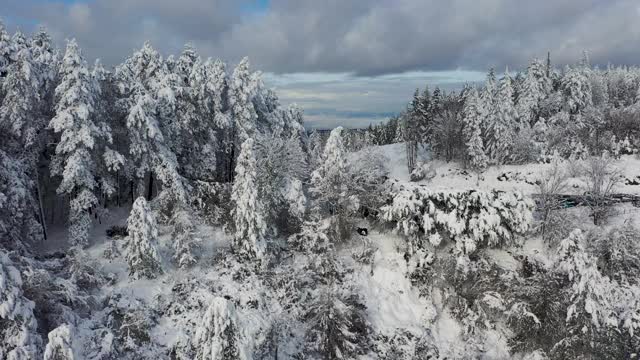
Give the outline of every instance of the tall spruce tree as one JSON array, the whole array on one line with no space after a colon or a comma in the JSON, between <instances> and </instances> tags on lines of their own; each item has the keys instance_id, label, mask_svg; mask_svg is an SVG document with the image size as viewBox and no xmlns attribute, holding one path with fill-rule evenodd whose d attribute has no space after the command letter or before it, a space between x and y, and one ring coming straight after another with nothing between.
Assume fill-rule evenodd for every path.
<instances>
[{"instance_id":1,"label":"tall spruce tree","mask_svg":"<svg viewBox=\"0 0 640 360\"><path fill-rule=\"evenodd\" d=\"M517 114L513 101L513 91L511 83L511 78L507 71L501 81L499 87L494 106L490 115L489 142L488 141L489 157L494 163L503 164L509 159L511 146L512 146L516 128Z\"/></svg>"},{"instance_id":2,"label":"tall spruce tree","mask_svg":"<svg viewBox=\"0 0 640 360\"><path fill-rule=\"evenodd\" d=\"M69 241L71 245L85 247L88 243L92 221L90 212L98 205L98 199L95 193L98 185L95 181L98 157L98 142L111 140L110 134L94 122L96 96L99 92L96 83L90 73L75 40L70 40L68 44L61 66L62 79L56 90L57 105L55 117L50 121L50 126L55 132L60 134L60 139L56 147L56 156L51 165L53 174L62 176L61 182L57 190L59 194L64 194L70 196L70 216Z\"/></svg>"},{"instance_id":3,"label":"tall spruce tree","mask_svg":"<svg viewBox=\"0 0 640 360\"><path fill-rule=\"evenodd\" d=\"M134 278L147 278L152 279L163 273L160 259L156 245L158 234L157 224L154 215L151 210L144 197L139 197L134 203L131 212L127 221L128 239L126 247L126 258L129 268L129 274Z\"/></svg>"},{"instance_id":4,"label":"tall spruce tree","mask_svg":"<svg viewBox=\"0 0 640 360\"><path fill-rule=\"evenodd\" d=\"M235 181L233 185L231 198L234 204L232 211L232 215L235 223L235 232L233 238L232 245L234 252L243 258L252 259L261 258L265 255L266 249L265 237L267 230L267 225L265 221L264 206L259 196L258 190L257 167L254 149L254 140L248 137L243 143L237 160Z\"/></svg>"},{"instance_id":5,"label":"tall spruce tree","mask_svg":"<svg viewBox=\"0 0 640 360\"><path fill-rule=\"evenodd\" d=\"M481 130L481 125L483 113L481 106L479 103L480 99L477 89L473 88L469 93L466 99L463 111L464 116L463 120L464 124L464 134L469 162L470 167L475 171L479 173L483 171L486 168L488 160L485 153Z\"/></svg>"}]
</instances>

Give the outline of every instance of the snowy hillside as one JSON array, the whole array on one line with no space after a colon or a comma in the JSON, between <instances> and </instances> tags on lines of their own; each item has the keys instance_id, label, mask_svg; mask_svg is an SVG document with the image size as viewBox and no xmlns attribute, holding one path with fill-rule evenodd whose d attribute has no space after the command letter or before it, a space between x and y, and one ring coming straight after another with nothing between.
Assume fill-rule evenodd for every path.
<instances>
[{"instance_id":1,"label":"snowy hillside","mask_svg":"<svg viewBox=\"0 0 640 360\"><path fill-rule=\"evenodd\" d=\"M548 172L552 165L547 163L535 163L523 165L510 165L490 166L481 174L479 183L475 173L459 163L433 159L425 150L418 155L420 160L426 162L435 173L433 179L427 179L416 182L417 184L426 185L431 189L438 190L464 190L475 189L486 190L519 191L525 194L534 194L538 192L536 182ZM633 155L625 155L618 159L610 159L610 163L618 170L623 180L616 186L616 192L627 194L640 194L640 159ZM403 182L409 182L405 144L391 144L376 147L375 152L384 156L389 160L384 163L390 178ZM586 185L582 175L578 172L569 178L570 185L567 189L568 194L582 194L586 189ZM568 161L561 166L567 171L572 166L584 166L583 162L579 162L575 165L571 164Z\"/></svg>"},{"instance_id":2,"label":"snowy hillside","mask_svg":"<svg viewBox=\"0 0 640 360\"><path fill-rule=\"evenodd\" d=\"M636 67L593 68L586 56L579 64L560 70L534 59L525 71L499 78L490 70L485 85L447 92L439 88L417 91L404 112L386 122L363 129L336 128L326 132L306 131L303 111L295 105L285 107L245 57L229 70L221 59L202 58L189 43L178 56L164 57L148 42L109 71L98 62L90 67L75 39L59 50L45 29L28 38L19 31L11 36L0 22L0 268L0 359L101 360L396 359L400 360L501 359L638 359L640 352L640 208L640 72Z\"/></svg>"}]
</instances>

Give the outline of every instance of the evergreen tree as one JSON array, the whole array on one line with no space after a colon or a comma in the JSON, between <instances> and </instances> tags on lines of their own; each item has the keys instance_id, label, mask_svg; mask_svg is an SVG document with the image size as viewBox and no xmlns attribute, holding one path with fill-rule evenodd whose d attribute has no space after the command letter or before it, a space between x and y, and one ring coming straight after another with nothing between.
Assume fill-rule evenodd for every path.
<instances>
[{"instance_id":1,"label":"evergreen tree","mask_svg":"<svg viewBox=\"0 0 640 360\"><path fill-rule=\"evenodd\" d=\"M309 147L308 151L309 155L309 164L312 169L314 169L318 167L322 156L323 148L322 138L319 132L313 129L309 137Z\"/></svg>"},{"instance_id":2,"label":"evergreen tree","mask_svg":"<svg viewBox=\"0 0 640 360\"><path fill-rule=\"evenodd\" d=\"M170 126L162 121L169 121L174 114L175 104L175 94L172 87L175 83L163 64L160 56L147 41L143 47L116 69L120 91L122 98L120 102L127 112L126 125L128 130L130 146L129 151L133 158L137 177L141 180L148 176L147 199L151 199L153 195L153 182L154 176L158 178L168 191L168 196L176 201L185 202L186 196L183 179L179 172L179 165L176 155L171 148L169 143L171 136L166 137L165 132L170 130Z\"/></svg>"},{"instance_id":3,"label":"evergreen tree","mask_svg":"<svg viewBox=\"0 0 640 360\"><path fill-rule=\"evenodd\" d=\"M127 223L128 236L126 257L129 268L129 274L134 278L153 278L162 273L161 262L156 246L158 231L155 218L144 197L139 197L134 203L130 214Z\"/></svg>"},{"instance_id":4,"label":"evergreen tree","mask_svg":"<svg viewBox=\"0 0 640 360\"><path fill-rule=\"evenodd\" d=\"M55 117L51 120L50 126L56 133L60 133L60 139L56 147L56 157L52 163L52 174L61 175L62 179L57 191L61 194L71 195L70 208L70 219L69 240L70 244L85 247L89 242L89 232L92 224L90 211L98 205L98 199L95 194L97 184L95 180L96 170L97 142L102 141L107 141L111 139L110 134L94 122L95 112L95 99L98 92L95 82L88 70L75 40L71 40L68 43L61 67L62 80L56 89L57 104Z\"/></svg>"},{"instance_id":5,"label":"evergreen tree","mask_svg":"<svg viewBox=\"0 0 640 360\"><path fill-rule=\"evenodd\" d=\"M311 191L315 195L318 208L323 213L334 215L345 211L342 207L346 191L347 171L346 153L342 137L343 127L336 127L331 133L324 148L320 164L317 169L313 172L311 182Z\"/></svg>"},{"instance_id":6,"label":"evergreen tree","mask_svg":"<svg viewBox=\"0 0 640 360\"><path fill-rule=\"evenodd\" d=\"M242 257L251 259L262 258L266 250L265 237L267 229L264 213L264 206L258 195L258 187L256 159L254 153L254 142L252 138L248 138L242 145L241 151L238 157L236 168L236 177L233 186L231 198L234 204L232 214L235 224L235 231L232 244L235 253Z\"/></svg>"},{"instance_id":7,"label":"evergreen tree","mask_svg":"<svg viewBox=\"0 0 640 360\"><path fill-rule=\"evenodd\" d=\"M236 67L231 78L229 100L230 102L231 114L234 120L236 135L235 133L237 148L249 138L254 137L257 126L257 114L253 104L252 99L255 93L255 83L252 78L249 68L249 60L245 57Z\"/></svg>"},{"instance_id":8,"label":"evergreen tree","mask_svg":"<svg viewBox=\"0 0 640 360\"><path fill-rule=\"evenodd\" d=\"M539 111L539 104L546 96L545 94L547 90L544 78L540 78L540 70L535 60L529 67L521 87L521 91L518 97L516 107L519 117L519 129L526 129L533 125L537 121L536 117Z\"/></svg>"},{"instance_id":9,"label":"evergreen tree","mask_svg":"<svg viewBox=\"0 0 640 360\"><path fill-rule=\"evenodd\" d=\"M24 296L22 288L22 278L19 271L4 251L0 250L0 358L11 360L24 360L37 358L41 351L41 340L37 331L37 321L33 314L34 304Z\"/></svg>"},{"instance_id":10,"label":"evergreen tree","mask_svg":"<svg viewBox=\"0 0 640 360\"><path fill-rule=\"evenodd\" d=\"M579 67L568 67L562 79L562 90L565 97L566 105L568 111L573 114L577 114L582 110L592 104L592 98L590 81L588 79L583 68Z\"/></svg>"},{"instance_id":11,"label":"evergreen tree","mask_svg":"<svg viewBox=\"0 0 640 360\"><path fill-rule=\"evenodd\" d=\"M11 42L11 38L6 30L4 23L0 22L0 82L7 72L12 59L12 53L13 51Z\"/></svg>"},{"instance_id":12,"label":"evergreen tree","mask_svg":"<svg viewBox=\"0 0 640 360\"><path fill-rule=\"evenodd\" d=\"M470 167L479 173L483 171L486 168L488 160L485 153L481 131L481 125L483 112L479 103L479 95L476 89L472 89L466 99L464 110L464 117L463 121L465 126L464 131L464 135L466 143L467 153L469 157Z\"/></svg>"},{"instance_id":13,"label":"evergreen tree","mask_svg":"<svg viewBox=\"0 0 640 360\"><path fill-rule=\"evenodd\" d=\"M517 113L513 103L513 92L511 84L511 79L507 71L501 81L493 110L490 116L490 135L488 144L489 156L492 161L498 164L502 164L510 157L510 149L513 144L517 118Z\"/></svg>"},{"instance_id":14,"label":"evergreen tree","mask_svg":"<svg viewBox=\"0 0 640 360\"><path fill-rule=\"evenodd\" d=\"M231 302L221 297L216 297L211 302L204 315L200 324L196 330L194 340L194 344L196 352L196 360L249 360L250 356L246 354L242 345L238 325L237 315L235 308Z\"/></svg>"},{"instance_id":15,"label":"evergreen tree","mask_svg":"<svg viewBox=\"0 0 640 360\"><path fill-rule=\"evenodd\" d=\"M8 184L14 182L25 186L17 188L24 192L18 193L15 188L6 193L9 198L15 218L10 221L15 226L7 230L13 237L1 240L12 242L15 247L47 237L41 201L38 162L49 140L45 131L48 120L42 109L46 106L40 91L45 89L39 70L43 69L34 61L32 52L21 33L17 33L11 40L11 50L7 75L1 80L0 129L4 136L0 148L4 150L3 156L7 162L7 167L11 168L12 176L21 176L22 178L7 178ZM41 230L36 230L36 223L40 226Z\"/></svg>"},{"instance_id":16,"label":"evergreen tree","mask_svg":"<svg viewBox=\"0 0 640 360\"><path fill-rule=\"evenodd\" d=\"M37 143L37 134L46 126L46 122L37 112L40 99L39 92L40 83L35 71L31 50L25 46L20 47L14 46L8 74L2 83L4 96L3 102L0 108L0 127L4 132L5 136L11 136L6 139L9 143L4 146L13 146L20 149L27 148L33 148Z\"/></svg>"}]
</instances>

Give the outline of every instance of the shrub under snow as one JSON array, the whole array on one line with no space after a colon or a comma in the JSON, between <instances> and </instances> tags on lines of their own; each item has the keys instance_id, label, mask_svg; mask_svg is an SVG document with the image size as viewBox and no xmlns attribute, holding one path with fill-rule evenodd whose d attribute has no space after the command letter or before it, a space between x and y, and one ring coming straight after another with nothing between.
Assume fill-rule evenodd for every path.
<instances>
[{"instance_id":1,"label":"shrub under snow","mask_svg":"<svg viewBox=\"0 0 640 360\"><path fill-rule=\"evenodd\" d=\"M469 255L481 247L496 247L513 242L515 236L528 231L532 218L532 202L519 193L508 193L495 191L487 192L472 191L462 192L439 191L435 192L422 187L410 187L394 193L392 204L381 207L381 217L384 221L395 224L397 231L409 239L409 252L425 247L428 241L432 246L437 247L447 238L455 242L456 249L459 254Z\"/></svg>"},{"instance_id":2,"label":"shrub under snow","mask_svg":"<svg viewBox=\"0 0 640 360\"><path fill-rule=\"evenodd\" d=\"M158 234L157 226L155 218L144 197L140 197L135 201L128 220L128 233L129 233L126 258L129 266L129 273L136 278L144 277L149 278L153 278L162 273L159 255L155 245Z\"/></svg>"}]
</instances>

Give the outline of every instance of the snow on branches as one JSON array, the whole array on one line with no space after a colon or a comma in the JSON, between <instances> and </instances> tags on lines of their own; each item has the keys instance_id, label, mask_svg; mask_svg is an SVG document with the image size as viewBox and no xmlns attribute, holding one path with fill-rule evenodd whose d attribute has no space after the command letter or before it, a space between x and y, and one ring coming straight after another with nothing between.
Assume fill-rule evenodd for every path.
<instances>
[{"instance_id":1,"label":"snow on branches","mask_svg":"<svg viewBox=\"0 0 640 360\"><path fill-rule=\"evenodd\" d=\"M392 204L381 207L381 218L385 221L395 224L397 231L409 239L409 252L425 247L427 239L433 246L440 246L443 239L448 238L455 242L457 253L466 255L474 253L479 247L498 247L513 242L516 235L523 234L529 229L531 223L533 204L520 193L510 193L495 191L487 192L469 191L465 192L433 191L420 187L410 187L394 193Z\"/></svg>"},{"instance_id":2,"label":"snow on branches","mask_svg":"<svg viewBox=\"0 0 640 360\"><path fill-rule=\"evenodd\" d=\"M0 358L13 360L32 359L39 355L41 339L37 333L37 322L33 313L34 307L34 303L23 296L22 283L22 279L19 270L13 264L6 253L0 251Z\"/></svg>"},{"instance_id":3,"label":"snow on branches","mask_svg":"<svg viewBox=\"0 0 640 360\"><path fill-rule=\"evenodd\" d=\"M161 267L159 254L156 248L156 242L158 234L157 226L155 218L144 197L139 197L133 205L128 221L128 238L126 258L129 266L129 273L135 278L145 277L146 278L154 278L163 272Z\"/></svg>"},{"instance_id":4,"label":"snow on branches","mask_svg":"<svg viewBox=\"0 0 640 360\"><path fill-rule=\"evenodd\" d=\"M267 227L265 220L263 205L258 195L258 187L256 159L254 153L254 142L252 138L248 138L242 145L241 151L237 161L236 172L236 176L232 191L231 199L235 205L232 212L235 223L235 232L232 245L235 252L241 256L251 258L261 258L264 254L266 249L265 238Z\"/></svg>"},{"instance_id":5,"label":"snow on branches","mask_svg":"<svg viewBox=\"0 0 640 360\"><path fill-rule=\"evenodd\" d=\"M216 297L212 301L205 313L199 326L196 330L194 340L194 344L196 348L196 360L248 360L250 357L242 345L240 337L241 333L237 323L238 322L236 310L233 304L224 298L220 297Z\"/></svg>"}]
</instances>

